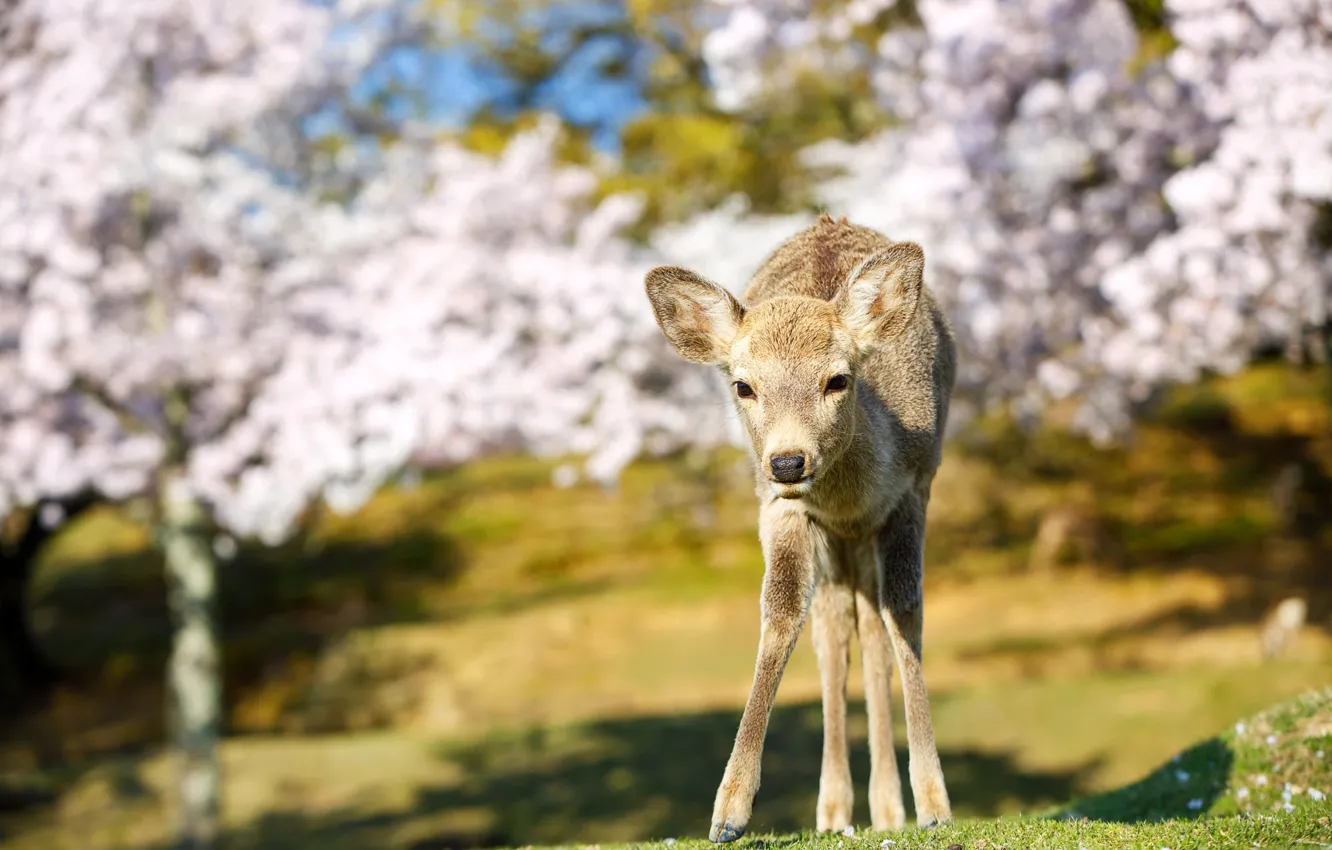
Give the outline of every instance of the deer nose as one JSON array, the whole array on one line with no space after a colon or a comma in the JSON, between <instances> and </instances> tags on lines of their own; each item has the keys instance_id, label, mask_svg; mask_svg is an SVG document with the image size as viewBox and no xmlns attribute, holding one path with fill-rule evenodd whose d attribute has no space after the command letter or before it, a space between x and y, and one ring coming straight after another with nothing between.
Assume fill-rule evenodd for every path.
<instances>
[{"instance_id":1,"label":"deer nose","mask_svg":"<svg viewBox=\"0 0 1332 850\"><path fill-rule=\"evenodd\" d=\"M793 483L799 481L804 475L805 457L800 453L792 454L773 456L770 460L770 467L774 478L778 481L784 483Z\"/></svg>"}]
</instances>

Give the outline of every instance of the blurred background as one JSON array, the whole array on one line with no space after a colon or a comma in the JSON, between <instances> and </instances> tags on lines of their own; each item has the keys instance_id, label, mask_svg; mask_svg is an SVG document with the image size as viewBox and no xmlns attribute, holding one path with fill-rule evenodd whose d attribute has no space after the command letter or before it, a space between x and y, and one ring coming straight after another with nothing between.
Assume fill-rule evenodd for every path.
<instances>
[{"instance_id":1,"label":"blurred background","mask_svg":"<svg viewBox=\"0 0 1332 850\"><path fill-rule=\"evenodd\" d=\"M927 277L956 329L962 366L927 533L925 646L939 752L959 817L1031 812L1127 782L1248 713L1327 681L1332 643L1332 9L1328 0L675 0L16 0L0 10L0 840L13 848L338 847L461 848L702 836L752 675L762 566L748 458L718 378L672 354L653 322L641 281L653 264L684 264L738 292L771 248L825 211L924 245ZM800 642L777 696L752 830L812 827L822 738L818 678L809 642ZM851 723L858 823L867 823L868 752L854 651Z\"/></svg>"}]
</instances>

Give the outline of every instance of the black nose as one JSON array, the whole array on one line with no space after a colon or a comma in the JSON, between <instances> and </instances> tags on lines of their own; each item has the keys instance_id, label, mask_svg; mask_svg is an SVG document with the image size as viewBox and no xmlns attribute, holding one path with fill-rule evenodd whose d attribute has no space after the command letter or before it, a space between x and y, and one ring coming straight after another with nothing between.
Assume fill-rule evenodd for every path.
<instances>
[{"instance_id":1,"label":"black nose","mask_svg":"<svg viewBox=\"0 0 1332 850\"><path fill-rule=\"evenodd\" d=\"M774 478L778 481L784 483L792 483L798 481L804 476L805 455L799 453L772 457L770 461L770 467Z\"/></svg>"}]
</instances>

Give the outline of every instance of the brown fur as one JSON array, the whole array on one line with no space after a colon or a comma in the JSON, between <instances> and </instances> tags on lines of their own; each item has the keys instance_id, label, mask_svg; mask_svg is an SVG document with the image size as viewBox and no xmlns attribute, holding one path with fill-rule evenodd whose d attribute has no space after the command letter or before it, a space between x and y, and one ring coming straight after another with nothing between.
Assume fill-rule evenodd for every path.
<instances>
[{"instance_id":1,"label":"brown fur","mask_svg":"<svg viewBox=\"0 0 1332 850\"><path fill-rule=\"evenodd\" d=\"M853 795L847 752L845 691L851 634L858 633L862 649L872 766L869 792L872 826L881 830L904 824L904 808L892 745L890 682L893 656L902 674L911 784L920 825L950 821L950 805L936 749L921 661L925 519L955 375L955 348L947 322L922 280L925 257L914 243L895 243L872 230L825 216L778 247L751 279L743 303L691 271L672 267L655 268L646 277L647 293L664 334L685 359L718 366L730 381L745 383L755 395L734 399L751 438L760 506L759 528L766 566L761 597L762 627L750 695L716 799L709 838L717 843L743 835L757 790L768 716L787 660L810 613L824 701L824 753L815 823L822 831L850 826ZM780 482L772 459L800 456L804 478ZM850 379L845 390L828 383L838 374Z\"/></svg>"}]
</instances>

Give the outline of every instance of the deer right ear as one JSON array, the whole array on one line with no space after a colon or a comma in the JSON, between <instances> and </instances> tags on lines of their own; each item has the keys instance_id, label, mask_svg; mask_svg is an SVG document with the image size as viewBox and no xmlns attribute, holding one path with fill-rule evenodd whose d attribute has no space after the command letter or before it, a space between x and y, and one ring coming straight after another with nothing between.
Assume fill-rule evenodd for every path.
<instances>
[{"instance_id":1,"label":"deer right ear","mask_svg":"<svg viewBox=\"0 0 1332 850\"><path fill-rule=\"evenodd\" d=\"M907 326L917 309L923 284L924 253L918 244L910 242L900 242L867 258L852 271L847 288L839 301L843 320L862 346L871 346L893 337Z\"/></svg>"},{"instance_id":2,"label":"deer right ear","mask_svg":"<svg viewBox=\"0 0 1332 850\"><path fill-rule=\"evenodd\" d=\"M686 269L675 267L656 267L645 278L646 289L656 320L668 341L681 356L693 362L709 365L718 365L725 359L745 314L743 306L726 290Z\"/></svg>"}]
</instances>

